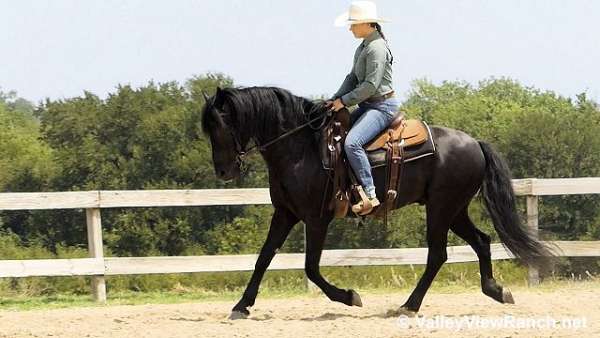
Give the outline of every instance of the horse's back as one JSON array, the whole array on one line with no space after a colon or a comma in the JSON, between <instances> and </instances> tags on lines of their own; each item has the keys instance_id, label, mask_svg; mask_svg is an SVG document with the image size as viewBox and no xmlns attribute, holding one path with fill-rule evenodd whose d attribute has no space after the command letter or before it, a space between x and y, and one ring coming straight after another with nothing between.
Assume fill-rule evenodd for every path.
<instances>
[{"instance_id":1,"label":"horse's back","mask_svg":"<svg viewBox=\"0 0 600 338\"><path fill-rule=\"evenodd\" d=\"M478 141L468 134L462 131L446 127L438 126L430 126L432 136L436 145L436 169L451 169L464 168L464 174L472 172L481 172L485 167L485 159Z\"/></svg>"},{"instance_id":2,"label":"horse's back","mask_svg":"<svg viewBox=\"0 0 600 338\"><path fill-rule=\"evenodd\" d=\"M475 193L482 183L485 167L485 158L477 140L463 131L435 125L430 127L436 150L434 155L426 157L404 164L399 193L398 207L413 203L425 204L434 194L443 193Z\"/></svg>"}]
</instances>

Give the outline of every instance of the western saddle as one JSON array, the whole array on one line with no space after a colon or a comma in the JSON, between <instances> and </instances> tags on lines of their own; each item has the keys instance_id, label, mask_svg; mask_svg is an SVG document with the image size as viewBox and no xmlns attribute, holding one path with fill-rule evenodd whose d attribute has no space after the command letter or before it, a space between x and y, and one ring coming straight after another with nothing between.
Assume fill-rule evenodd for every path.
<instances>
[{"instance_id":1,"label":"western saddle","mask_svg":"<svg viewBox=\"0 0 600 338\"><path fill-rule=\"evenodd\" d=\"M404 113L400 111L388 127L376 137L364 146L368 154L385 152L386 177L384 190L385 194L380 206L373 209L367 216L383 217L387 221L387 211L392 209L396 200L400 186L401 171L405 160L405 149L425 143L430 136L427 127L421 120L404 119ZM346 159L343 152L343 145L345 137L350 129L350 119L348 110L344 108L334 114L321 131L321 157L324 169L328 170L333 184L333 195L327 206L329 210L334 209L335 218L341 218L347 216L351 202L360 200L366 201L367 197ZM324 201L321 211L322 212L326 201Z\"/></svg>"}]
</instances>

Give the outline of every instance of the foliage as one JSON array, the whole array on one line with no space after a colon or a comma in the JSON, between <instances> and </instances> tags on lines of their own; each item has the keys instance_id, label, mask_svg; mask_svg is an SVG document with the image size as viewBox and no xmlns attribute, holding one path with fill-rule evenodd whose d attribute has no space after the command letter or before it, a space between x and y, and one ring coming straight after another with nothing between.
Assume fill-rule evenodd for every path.
<instances>
[{"instance_id":1,"label":"foliage","mask_svg":"<svg viewBox=\"0 0 600 338\"><path fill-rule=\"evenodd\" d=\"M475 137L492 143L505 157L515 177L556 178L600 176L600 112L597 104L587 99L585 94L578 95L575 100L559 96L552 92L525 87L511 79L490 79L481 82L477 88L462 82L446 82L436 86L424 80L415 81L410 95L404 106L410 115L422 118L428 122L462 130ZM543 197L540 209L540 227L555 232L549 236L566 239L589 238L598 233L596 220L600 214L600 199L596 196L571 196Z\"/></svg>"},{"instance_id":2,"label":"foliage","mask_svg":"<svg viewBox=\"0 0 600 338\"><path fill-rule=\"evenodd\" d=\"M30 107L26 105L17 105L5 102L0 92L0 186L11 191L37 191L44 190L48 185L48 181L54 174L55 166L51 159L51 148L39 140L40 135L39 124L31 114Z\"/></svg>"}]
</instances>

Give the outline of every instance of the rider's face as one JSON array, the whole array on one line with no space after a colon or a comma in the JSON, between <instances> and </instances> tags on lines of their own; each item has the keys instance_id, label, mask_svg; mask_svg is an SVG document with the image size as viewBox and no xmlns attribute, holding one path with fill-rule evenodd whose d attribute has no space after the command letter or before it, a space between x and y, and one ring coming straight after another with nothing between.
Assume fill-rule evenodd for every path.
<instances>
[{"instance_id":1,"label":"rider's face","mask_svg":"<svg viewBox=\"0 0 600 338\"><path fill-rule=\"evenodd\" d=\"M359 39L364 38L369 35L372 31L373 29L369 23L361 23L359 24L354 24L350 25L349 29L357 39L358 37Z\"/></svg>"}]
</instances>

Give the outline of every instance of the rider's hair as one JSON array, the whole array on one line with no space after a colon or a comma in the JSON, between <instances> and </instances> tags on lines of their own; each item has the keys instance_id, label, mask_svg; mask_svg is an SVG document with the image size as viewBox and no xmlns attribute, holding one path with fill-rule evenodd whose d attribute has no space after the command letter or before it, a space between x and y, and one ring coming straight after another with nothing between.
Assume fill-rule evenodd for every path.
<instances>
[{"instance_id":1,"label":"rider's hair","mask_svg":"<svg viewBox=\"0 0 600 338\"><path fill-rule=\"evenodd\" d=\"M376 22L372 22L371 24L370 22L370 26L375 28L381 36L385 41L387 47L387 42L388 42L383 32L380 24ZM393 62L393 55L391 51L388 46L388 50L390 53L391 57L390 64L394 63Z\"/></svg>"},{"instance_id":2,"label":"rider's hair","mask_svg":"<svg viewBox=\"0 0 600 338\"><path fill-rule=\"evenodd\" d=\"M375 22L371 23L370 22L370 26L376 28L376 29L382 37L387 43L387 38L386 40L384 33L382 31L381 25L379 23Z\"/></svg>"}]
</instances>

